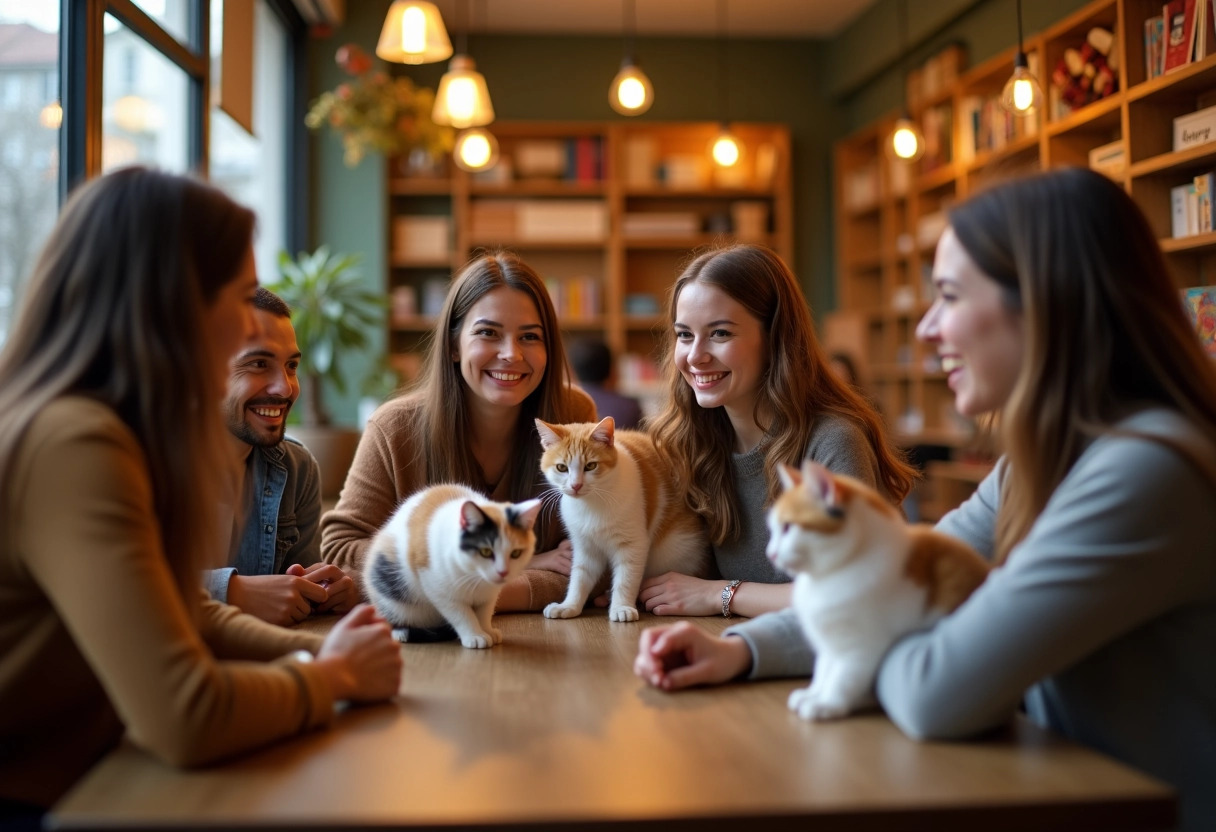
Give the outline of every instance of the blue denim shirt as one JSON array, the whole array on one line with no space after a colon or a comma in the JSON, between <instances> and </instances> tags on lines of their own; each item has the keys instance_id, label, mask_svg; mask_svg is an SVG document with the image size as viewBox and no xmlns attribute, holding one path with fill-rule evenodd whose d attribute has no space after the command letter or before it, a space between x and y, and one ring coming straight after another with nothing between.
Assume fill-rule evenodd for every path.
<instances>
[{"instance_id":1,"label":"blue denim shirt","mask_svg":"<svg viewBox=\"0 0 1216 832\"><path fill-rule=\"evenodd\" d=\"M207 588L214 599L227 603L228 584L233 574L250 575L282 574L292 563L308 566L320 561L320 542L319 527L321 507L319 466L310 452L297 441L288 437L276 446L266 447L254 446L247 459L246 481L250 486L240 539L229 554L228 567L208 571L206 575Z\"/></svg>"}]
</instances>

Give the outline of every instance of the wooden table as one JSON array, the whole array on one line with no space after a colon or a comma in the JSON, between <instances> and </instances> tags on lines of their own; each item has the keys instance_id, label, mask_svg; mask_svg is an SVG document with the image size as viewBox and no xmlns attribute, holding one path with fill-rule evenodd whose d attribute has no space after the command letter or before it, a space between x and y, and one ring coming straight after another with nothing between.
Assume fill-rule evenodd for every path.
<instances>
[{"instance_id":1,"label":"wooden table","mask_svg":"<svg viewBox=\"0 0 1216 832\"><path fill-rule=\"evenodd\" d=\"M639 632L657 621L647 614L639 624L612 623L598 610L577 619L550 621L538 615L499 616L506 643L490 650L467 650L454 643L406 645L401 694L393 704L350 709L339 716L333 729L310 734L213 768L188 773L170 768L128 745L112 753L54 808L50 821L61 828L190 828L228 826L340 829L398 827L462 830L499 828L705 829L714 820L733 829L866 830L1144 829L1171 827L1176 814L1173 792L1154 780L1020 721L998 737L964 743L920 743L908 739L878 713L825 724L805 724L785 708L797 680L749 683L669 694L650 689L630 673ZM723 619L694 620L715 633L723 628Z\"/></svg>"}]
</instances>

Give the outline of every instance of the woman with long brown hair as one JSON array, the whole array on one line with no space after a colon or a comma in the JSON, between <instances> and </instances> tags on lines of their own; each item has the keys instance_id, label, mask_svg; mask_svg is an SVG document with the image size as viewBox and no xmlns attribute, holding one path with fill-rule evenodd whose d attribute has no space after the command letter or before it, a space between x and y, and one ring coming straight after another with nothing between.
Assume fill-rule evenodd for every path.
<instances>
[{"instance_id":1,"label":"woman with long brown hair","mask_svg":"<svg viewBox=\"0 0 1216 832\"><path fill-rule=\"evenodd\" d=\"M796 465L808 457L878 488L897 505L907 493L916 475L888 440L880 417L869 402L831 371L826 354L818 342L809 309L792 272L775 252L759 245L739 244L702 253L688 265L671 289L668 300L667 379L670 397L649 428L674 470L690 507L706 520L720 581L670 573L646 580L639 596L651 613L684 615L739 614L751 616L788 605L790 579L770 564L764 554L767 537L764 513L778 491L777 464Z\"/></svg>"},{"instance_id":2,"label":"woman with long brown hair","mask_svg":"<svg viewBox=\"0 0 1216 832\"><path fill-rule=\"evenodd\" d=\"M961 607L930 630L908 635L887 653L877 678L877 697L893 720L911 736L929 739L973 736L1006 722L1021 704L1033 720L1171 783L1180 792L1182 829L1216 829L1216 592L1216 371L1187 319L1151 228L1127 192L1104 177L1084 169L1068 169L1018 180L983 192L949 211L950 225L938 245L933 276L940 295L921 323L917 335L939 352L958 411L969 416L998 412L1006 455L973 497L937 525L1002 564ZM814 662L791 615L780 612L711 638L684 627L644 632L635 671L665 690L738 677L810 674Z\"/></svg>"},{"instance_id":3,"label":"woman with long brown hair","mask_svg":"<svg viewBox=\"0 0 1216 832\"><path fill-rule=\"evenodd\" d=\"M337 699L384 700L397 693L401 652L370 606L355 609L325 637L278 628L203 597L200 570L223 562L228 550L228 530L221 528L219 507L237 486L220 406L233 353L253 331L252 302L257 283L252 251L253 215L211 186L178 176L130 167L84 185L70 198L38 261L0 360L0 607L0 821L36 817L124 735L172 765L200 765L330 722ZM308 663L292 651L317 653Z\"/></svg>"},{"instance_id":4,"label":"woman with long brown hair","mask_svg":"<svg viewBox=\"0 0 1216 832\"><path fill-rule=\"evenodd\" d=\"M381 406L368 422L336 507L322 518L322 558L354 575L360 571L369 543L400 503L416 491L433 484L453 482L469 485L495 500L519 502L545 491L539 468L541 450L533 419L557 423L595 421L595 406L586 394L572 386L556 314L542 279L527 264L509 252L476 257L455 276L431 338L423 373L412 391ZM499 599L499 610L538 610L564 596L571 555L555 514L546 514L538 527L537 556L523 578L507 585Z\"/></svg>"}]
</instances>

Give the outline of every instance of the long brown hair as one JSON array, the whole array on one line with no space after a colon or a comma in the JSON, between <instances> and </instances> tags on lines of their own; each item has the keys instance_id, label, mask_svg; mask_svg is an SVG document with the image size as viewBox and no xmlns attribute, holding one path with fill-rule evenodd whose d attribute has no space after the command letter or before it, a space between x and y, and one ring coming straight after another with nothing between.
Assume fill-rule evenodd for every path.
<instances>
[{"instance_id":1,"label":"long brown hair","mask_svg":"<svg viewBox=\"0 0 1216 832\"><path fill-rule=\"evenodd\" d=\"M16 452L31 425L52 401L67 394L89 397L109 406L134 434L145 453L164 552L189 609L197 608L199 569L227 552L214 511L230 482L223 461L230 458L219 402L223 393L212 370L216 362L203 325L203 314L225 285L236 278L252 243L255 216L213 187L191 179L136 167L117 171L82 186L69 198L30 278L14 325L0 357L0 505L11 506L11 474ZM87 557L87 553L64 553L64 557Z\"/></svg>"},{"instance_id":2,"label":"long brown hair","mask_svg":"<svg viewBox=\"0 0 1216 832\"><path fill-rule=\"evenodd\" d=\"M1005 289L1007 306L1022 310L1026 346L1020 375L1000 415L1006 458L997 526L996 553L1000 561L1023 539L1085 447L1136 408L1154 404L1178 411L1216 443L1216 374L1187 319L1152 229L1127 193L1105 177L1084 169L1063 169L1010 182L981 193L950 210L949 219L957 239L979 269ZM1147 437L1170 445L1201 467L1206 467L1185 446L1161 437ZM1216 482L1216 471L1205 471Z\"/></svg>"},{"instance_id":3,"label":"long brown hair","mask_svg":"<svg viewBox=\"0 0 1216 832\"><path fill-rule=\"evenodd\" d=\"M917 475L887 438L882 420L871 404L832 371L816 335L808 306L791 271L776 253L759 245L739 244L701 253L686 267L669 292L666 317L674 324L678 299L683 289L692 282L715 286L746 308L760 322L767 336L765 369L756 404L756 422L764 427L770 444L764 464L770 503L779 488L776 471L779 463L798 465L804 456L817 416L832 414L846 418L862 429L878 460L881 487L896 504L908 493ZM702 409L674 363L675 333L670 327L663 340L669 398L650 430L677 473L689 506L706 520L715 544L739 537L741 527L740 512L734 486L731 456L735 434L724 408Z\"/></svg>"},{"instance_id":4,"label":"long brown hair","mask_svg":"<svg viewBox=\"0 0 1216 832\"><path fill-rule=\"evenodd\" d=\"M453 356L465 318L471 308L490 291L505 287L525 293L535 305L543 330L542 336L547 354L547 368L539 386L522 402L508 476L510 500L522 500L531 497L540 474L540 444L535 435L534 418L561 424L575 420L568 403L569 371L556 313L545 285L535 271L511 252L498 252L482 255L468 262L454 278L431 338L424 368L415 389L420 404L413 417L413 430L425 440L418 443L419 452L425 459L426 483L461 482L480 489L486 480L472 452L468 438L472 429L468 403L469 391Z\"/></svg>"}]
</instances>

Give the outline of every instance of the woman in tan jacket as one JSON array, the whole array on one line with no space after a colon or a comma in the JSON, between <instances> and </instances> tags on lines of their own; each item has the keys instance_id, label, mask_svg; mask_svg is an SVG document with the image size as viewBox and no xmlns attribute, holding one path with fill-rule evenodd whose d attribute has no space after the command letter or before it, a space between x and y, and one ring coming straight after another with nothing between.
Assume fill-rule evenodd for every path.
<instances>
[{"instance_id":1,"label":"woman in tan jacket","mask_svg":"<svg viewBox=\"0 0 1216 832\"><path fill-rule=\"evenodd\" d=\"M495 500L518 502L548 490L539 468L541 449L533 419L557 423L595 421L595 405L586 393L572 385L557 317L545 284L534 270L512 253L494 253L474 258L455 276L433 333L422 376L413 391L381 406L368 421L336 507L321 518L321 558L357 575L372 538L401 502L420 489L437 483L456 482L475 488ZM499 610L537 610L564 597L571 556L555 511L546 509L538 526L537 556L522 576L506 585L497 605Z\"/></svg>"},{"instance_id":2,"label":"woman in tan jacket","mask_svg":"<svg viewBox=\"0 0 1216 832\"><path fill-rule=\"evenodd\" d=\"M172 765L204 764L330 722L336 700L376 701L390 698L398 688L401 656L384 623L368 608L356 609L325 637L280 629L203 597L199 571L228 550L217 508L237 479L224 467L226 435L220 407L231 354L252 332L256 278L251 245L255 217L210 186L182 177L131 167L86 184L70 198L31 278L16 323L0 355L0 620L0 822L29 821L55 801L127 732L131 740Z\"/></svg>"}]
</instances>

